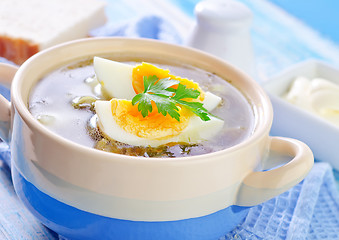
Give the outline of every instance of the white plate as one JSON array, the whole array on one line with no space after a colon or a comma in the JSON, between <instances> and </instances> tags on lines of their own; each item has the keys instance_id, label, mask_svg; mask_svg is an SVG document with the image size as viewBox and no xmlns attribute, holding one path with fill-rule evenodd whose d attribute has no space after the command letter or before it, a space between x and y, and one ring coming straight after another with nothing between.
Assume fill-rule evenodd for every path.
<instances>
[{"instance_id":1,"label":"white plate","mask_svg":"<svg viewBox=\"0 0 339 240\"><path fill-rule=\"evenodd\" d=\"M312 113L298 107L288 102L282 98L282 95L287 92L293 80L299 76L304 76L310 78L320 77L335 83L339 84L339 69L324 62L316 60L307 60L307 61L299 63L289 68L277 75L273 77L268 81L262 85L270 97L271 99L274 111L274 119L270 134L294 138L298 139L306 143L312 150L317 160L329 162L336 170L339 170L339 127Z\"/></svg>"}]
</instances>

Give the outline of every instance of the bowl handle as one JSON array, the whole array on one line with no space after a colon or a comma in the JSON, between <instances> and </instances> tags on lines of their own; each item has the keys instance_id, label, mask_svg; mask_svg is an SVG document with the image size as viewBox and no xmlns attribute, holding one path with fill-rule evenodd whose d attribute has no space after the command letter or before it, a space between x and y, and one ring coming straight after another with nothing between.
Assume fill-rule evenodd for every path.
<instances>
[{"instance_id":1,"label":"bowl handle","mask_svg":"<svg viewBox=\"0 0 339 240\"><path fill-rule=\"evenodd\" d=\"M10 130L11 110L11 104L4 96L0 94L0 138L6 142L9 143L10 136L9 135ZM2 63L0 63L0 84L7 88L10 88L10 85L15 74L18 69L16 66L8 64Z\"/></svg>"},{"instance_id":2,"label":"bowl handle","mask_svg":"<svg viewBox=\"0 0 339 240\"><path fill-rule=\"evenodd\" d=\"M237 198L237 205L242 206L251 206L259 204L276 196L286 191L290 188L299 183L306 176L313 166L314 160L313 154L307 145L300 141L293 139L281 137L271 137L270 153L274 152L281 153L286 156L291 156L294 158L282 166L265 171L252 172L245 177L239 190ZM267 158L268 162L273 159Z\"/></svg>"}]
</instances>

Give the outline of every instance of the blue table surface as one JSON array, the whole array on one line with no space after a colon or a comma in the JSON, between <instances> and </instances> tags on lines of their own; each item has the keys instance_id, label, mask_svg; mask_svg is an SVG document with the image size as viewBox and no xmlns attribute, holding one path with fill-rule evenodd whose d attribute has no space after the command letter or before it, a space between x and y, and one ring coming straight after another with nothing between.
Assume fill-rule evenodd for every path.
<instances>
[{"instance_id":1,"label":"blue table surface","mask_svg":"<svg viewBox=\"0 0 339 240\"><path fill-rule=\"evenodd\" d=\"M269 0L276 4L312 27L318 30L323 36L331 39L337 43L339 43L339 31L337 30L338 26L339 18L338 12L339 6L339 1L335 0L321 0L323 1L315 0L297 0L299 1L291 0Z\"/></svg>"},{"instance_id":2,"label":"blue table surface","mask_svg":"<svg viewBox=\"0 0 339 240\"><path fill-rule=\"evenodd\" d=\"M284 69L298 62L311 58L319 59L335 65L339 63L339 46L328 38L323 35L319 31L308 26L299 19L294 17L275 5L271 2L266 0L238 0L245 4L253 11L254 17L251 30L251 34L255 55L256 67L258 74L257 82L262 82L269 81L270 77L280 72ZM160 1L152 0L107 0L107 4L106 12L110 23L114 24L116 23L132 21L139 16L152 15L158 15L165 19L174 26L182 39L187 38L187 33L193 25L195 19L193 12L195 4L199 2L198 0L164 0ZM36 236L31 236L21 237L17 239L56 239L56 235L52 234L47 238L48 230L42 230L38 225L32 224L31 229L36 230ZM0 225L9 227L5 231L9 231L15 232L14 223L12 225L9 218L8 223L1 223ZM10 186L10 181L5 190L14 198L14 193ZM0 226L0 239L7 239L5 232ZM17 206L1 206L7 208L14 208ZM2 175L1 181L7 181ZM334 174L339 178L339 173Z\"/></svg>"}]
</instances>

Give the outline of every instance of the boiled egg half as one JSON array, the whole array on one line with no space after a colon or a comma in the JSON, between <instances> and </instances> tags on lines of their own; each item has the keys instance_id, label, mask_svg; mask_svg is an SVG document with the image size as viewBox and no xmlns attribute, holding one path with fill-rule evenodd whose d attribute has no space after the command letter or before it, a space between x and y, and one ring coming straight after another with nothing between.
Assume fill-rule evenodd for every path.
<instances>
[{"instance_id":1,"label":"boiled egg half","mask_svg":"<svg viewBox=\"0 0 339 240\"><path fill-rule=\"evenodd\" d=\"M200 92L198 99L208 111L212 111L221 102L221 98L209 92L205 92L200 88L199 84L187 79L169 74L169 70L162 69L148 63L144 63L134 66L98 57L94 57L94 69L98 80L101 85L103 91L112 98L110 101L103 101L99 100L95 102L95 108L98 119L98 126L101 132L108 138L127 144L135 146L148 146L155 147L172 142L188 143L195 144L210 139L218 133L224 125L224 121L211 115L209 121L203 121L186 108L178 105L180 117L180 122L168 115L165 116L158 112L154 103L153 110L148 116L143 117L139 111L137 105L132 106L132 99L135 95L144 91L143 77L156 75L159 79L168 77L177 80L188 88L198 89Z\"/></svg>"}]
</instances>

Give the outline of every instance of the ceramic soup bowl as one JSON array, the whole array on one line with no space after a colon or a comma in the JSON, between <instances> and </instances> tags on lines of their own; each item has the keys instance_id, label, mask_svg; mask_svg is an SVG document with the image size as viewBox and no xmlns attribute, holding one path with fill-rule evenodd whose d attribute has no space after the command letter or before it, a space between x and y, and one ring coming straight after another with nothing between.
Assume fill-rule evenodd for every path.
<instances>
[{"instance_id":1,"label":"ceramic soup bowl","mask_svg":"<svg viewBox=\"0 0 339 240\"><path fill-rule=\"evenodd\" d=\"M11 153L11 166L13 182L17 194L28 209L46 226L65 237L72 239L216 239L230 231L244 219L250 207L261 203L282 193L301 181L313 166L313 154L304 143L293 139L269 136L273 115L271 104L269 99L259 85L240 71L221 60L197 50L150 40L115 38L96 38L80 40L60 45L38 53L23 64L16 73L11 84L11 103L1 96L0 109L2 139L10 143ZM169 158L151 158L135 157L105 152L80 145L64 138L49 130L31 115L28 109L28 99L32 88L41 78L52 70L71 62L90 57L108 55L117 56L122 54L131 54L142 58L143 56L170 59L206 70L231 81L233 85L245 96L253 111L255 120L254 132L240 143L221 151L189 157ZM274 151L291 157L288 162L266 171L257 170L266 162L273 161L269 154ZM11 80L11 75L14 71L12 67L3 64L0 71L2 84Z\"/></svg>"}]
</instances>

